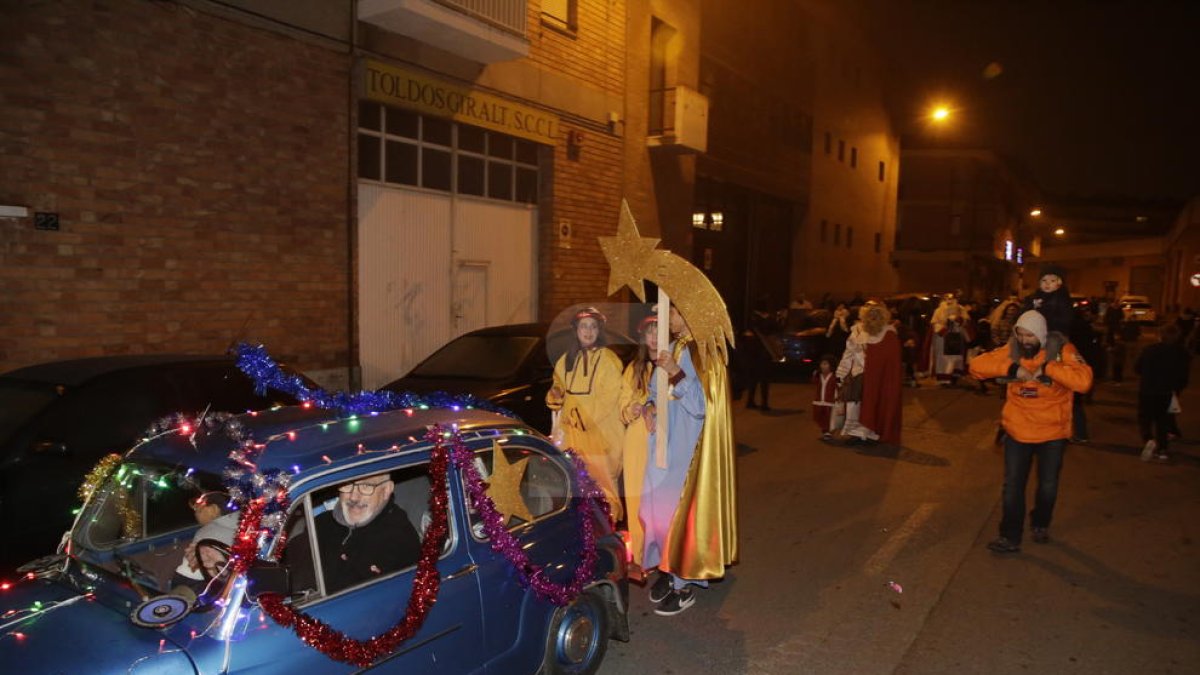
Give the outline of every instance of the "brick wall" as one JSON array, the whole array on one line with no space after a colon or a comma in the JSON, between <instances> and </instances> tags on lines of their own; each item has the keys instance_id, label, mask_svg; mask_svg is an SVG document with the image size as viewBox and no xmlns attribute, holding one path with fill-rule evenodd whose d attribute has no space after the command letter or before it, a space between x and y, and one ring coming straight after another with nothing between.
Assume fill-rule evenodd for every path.
<instances>
[{"instance_id":1,"label":"brick wall","mask_svg":"<svg viewBox=\"0 0 1200 675\"><path fill-rule=\"evenodd\" d=\"M548 321L566 307L576 303L599 301L607 297L608 267L596 237L615 234L623 188L624 139L597 120L580 120L563 116L559 141L553 149L553 162L547 194L540 205L539 268L539 317ZM625 67L625 0L580 0L578 4L578 29L571 35L542 24L539 2L530 1L529 61L538 67L571 77L582 85L616 97L624 97ZM573 230L567 249L558 235L561 221L570 221ZM571 131L583 132L583 142L576 148L569 148L565 139Z\"/></svg>"},{"instance_id":2,"label":"brick wall","mask_svg":"<svg viewBox=\"0 0 1200 675\"><path fill-rule=\"evenodd\" d=\"M220 352L238 338L262 341L277 355L309 370L344 366L348 360L347 307L348 56L175 5L134 0L62 1L49 3L6 3L0 21L0 202L60 214L61 232L35 231L31 219L0 219L0 371L51 359L108 354L164 352Z\"/></svg>"}]
</instances>

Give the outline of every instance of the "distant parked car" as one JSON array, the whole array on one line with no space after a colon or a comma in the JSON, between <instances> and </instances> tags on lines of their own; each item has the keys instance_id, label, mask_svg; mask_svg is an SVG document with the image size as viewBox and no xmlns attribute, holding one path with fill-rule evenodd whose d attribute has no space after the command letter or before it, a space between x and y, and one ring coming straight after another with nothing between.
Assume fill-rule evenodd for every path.
<instances>
[{"instance_id":1,"label":"distant parked car","mask_svg":"<svg viewBox=\"0 0 1200 675\"><path fill-rule=\"evenodd\" d=\"M6 539L0 555L0 573L6 573L27 560L53 551L62 534L71 526L75 492L88 470L105 454L128 451L153 422L171 413L204 411L241 412L297 403L292 397L274 392L263 398L254 393L251 380L237 370L231 357L180 355L130 355L58 361L25 367L0 375L0 519Z\"/></svg>"},{"instance_id":2,"label":"distant parked car","mask_svg":"<svg viewBox=\"0 0 1200 675\"><path fill-rule=\"evenodd\" d=\"M193 440L170 433L140 445L98 487L72 532L68 558L47 569L45 578L11 584L0 597L7 635L0 642L0 663L11 673L321 673L363 672L317 651L321 646L338 654L342 639L375 637L369 646L379 650L367 659L371 673L544 673L548 675L595 673L611 638L628 640L628 584L624 544L596 505L580 500L584 490L572 460L547 440L514 420L490 412L438 409L383 412L351 421L330 411L292 407L239 418L243 432L266 446L253 464L259 476L285 473L290 506L281 525L264 527L260 548L244 573L220 565L228 556L229 543L206 537L196 542L219 559L200 573L216 582L191 589L176 571L199 527L190 507L203 492L220 488L232 445L223 434L202 434ZM435 474L434 449L425 434L431 424L457 428L479 479L491 477L497 453L520 472L505 494L523 510L497 525L527 562L521 573L560 587L576 579L580 590L557 607L519 579L510 555L492 545L490 530L468 496L471 476L461 464ZM351 578L328 566L352 535L341 536L339 493L375 499L390 489L391 529L364 526L351 530L363 557L396 544L377 541L408 521L414 537L445 536L431 572L440 582L423 588L419 557L406 550ZM387 634L415 612L409 596L425 592L434 594L410 637L386 650ZM320 621L294 631L265 609L267 592L297 621ZM595 536L595 564L578 571L587 531ZM445 480L440 510L431 503L431 484ZM366 568L360 557L346 564Z\"/></svg>"},{"instance_id":3,"label":"distant parked car","mask_svg":"<svg viewBox=\"0 0 1200 675\"><path fill-rule=\"evenodd\" d=\"M544 433L550 432L550 414L545 404L545 397L552 384L552 365L569 349L573 336L569 329L557 330L547 337L552 325L548 323L526 323L484 328L470 332L453 339L417 365L406 375L385 385L382 389L398 392L430 393L440 391L455 394L469 394L513 412L529 425ZM627 336L606 330L606 343L625 363L630 360L635 347Z\"/></svg>"},{"instance_id":4,"label":"distant parked car","mask_svg":"<svg viewBox=\"0 0 1200 675\"><path fill-rule=\"evenodd\" d=\"M825 354L828 343L826 332L832 319L832 313L823 309L789 309L781 329L768 339L771 354L780 354L779 370L785 375L805 377L815 370L821 356Z\"/></svg>"},{"instance_id":5,"label":"distant parked car","mask_svg":"<svg viewBox=\"0 0 1200 675\"><path fill-rule=\"evenodd\" d=\"M1125 320L1145 324L1152 324L1156 322L1157 316L1153 308L1148 302L1134 301L1122 302L1120 306Z\"/></svg>"}]
</instances>

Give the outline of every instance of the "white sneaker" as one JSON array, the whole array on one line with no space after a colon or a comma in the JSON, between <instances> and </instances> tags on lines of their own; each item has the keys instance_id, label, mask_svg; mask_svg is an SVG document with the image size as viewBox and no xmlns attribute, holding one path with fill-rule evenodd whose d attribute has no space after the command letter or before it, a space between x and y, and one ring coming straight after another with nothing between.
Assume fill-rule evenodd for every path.
<instances>
[{"instance_id":1,"label":"white sneaker","mask_svg":"<svg viewBox=\"0 0 1200 675\"><path fill-rule=\"evenodd\" d=\"M1146 462L1151 460L1157 448L1156 440L1152 439L1147 441L1142 450L1140 457L1141 461Z\"/></svg>"}]
</instances>

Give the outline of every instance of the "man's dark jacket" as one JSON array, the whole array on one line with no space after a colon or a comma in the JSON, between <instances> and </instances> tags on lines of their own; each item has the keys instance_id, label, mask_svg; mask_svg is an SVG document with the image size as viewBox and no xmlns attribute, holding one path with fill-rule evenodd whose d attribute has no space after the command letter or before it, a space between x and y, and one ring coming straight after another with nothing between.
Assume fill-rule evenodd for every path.
<instances>
[{"instance_id":1,"label":"man's dark jacket","mask_svg":"<svg viewBox=\"0 0 1200 675\"><path fill-rule=\"evenodd\" d=\"M374 519L359 527L349 527L341 522L340 504L316 518L315 522L327 592L331 593L414 564L420 556L420 539L404 511L389 500L387 505Z\"/></svg>"},{"instance_id":2,"label":"man's dark jacket","mask_svg":"<svg viewBox=\"0 0 1200 675\"><path fill-rule=\"evenodd\" d=\"M1168 396L1172 393L1177 393L1187 386L1188 382L1189 357L1185 349L1177 343L1161 342L1147 346L1141 353L1135 365L1135 372L1140 376L1139 396Z\"/></svg>"}]
</instances>

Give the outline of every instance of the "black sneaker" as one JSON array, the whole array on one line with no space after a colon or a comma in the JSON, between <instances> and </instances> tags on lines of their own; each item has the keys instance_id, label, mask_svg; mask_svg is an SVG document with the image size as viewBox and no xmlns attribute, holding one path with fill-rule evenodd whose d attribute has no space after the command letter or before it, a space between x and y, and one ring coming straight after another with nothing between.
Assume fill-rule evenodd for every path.
<instances>
[{"instance_id":1,"label":"black sneaker","mask_svg":"<svg viewBox=\"0 0 1200 675\"><path fill-rule=\"evenodd\" d=\"M662 616L673 616L681 613L690 607L695 603L695 596L693 591L689 588L685 588L677 591L672 590L662 602L655 610L656 614Z\"/></svg>"},{"instance_id":2,"label":"black sneaker","mask_svg":"<svg viewBox=\"0 0 1200 675\"><path fill-rule=\"evenodd\" d=\"M1042 544L1046 544L1050 542L1050 538L1048 534L1048 528L1034 527L1032 530L1032 539L1035 543Z\"/></svg>"},{"instance_id":3,"label":"black sneaker","mask_svg":"<svg viewBox=\"0 0 1200 675\"><path fill-rule=\"evenodd\" d=\"M987 544L987 548L992 551L998 553L1015 553L1021 550L1019 544L1005 537L1001 536L992 541Z\"/></svg>"},{"instance_id":4,"label":"black sneaker","mask_svg":"<svg viewBox=\"0 0 1200 675\"><path fill-rule=\"evenodd\" d=\"M648 597L651 602L657 604L662 602L672 591L672 580L671 575L659 572L656 581L650 586Z\"/></svg>"}]
</instances>

